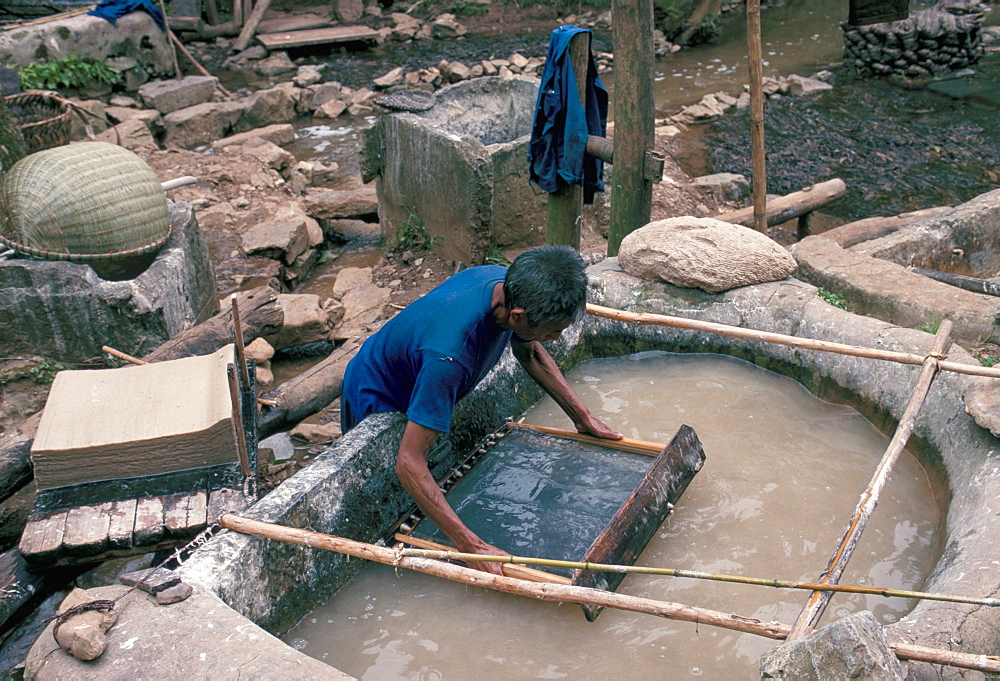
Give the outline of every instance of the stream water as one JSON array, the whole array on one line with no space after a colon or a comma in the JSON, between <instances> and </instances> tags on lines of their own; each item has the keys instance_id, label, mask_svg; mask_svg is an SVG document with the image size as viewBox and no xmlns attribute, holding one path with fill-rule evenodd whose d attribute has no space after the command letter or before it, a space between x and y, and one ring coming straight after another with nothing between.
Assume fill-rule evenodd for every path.
<instances>
[{"instance_id":1,"label":"stream water","mask_svg":"<svg viewBox=\"0 0 1000 681\"><path fill-rule=\"evenodd\" d=\"M759 577L815 581L826 566L889 440L852 408L820 401L792 380L730 357L649 352L627 357L589 361L569 373L569 381L592 410L630 438L667 442L682 423L694 427L703 443L707 460L673 513L639 559L638 564ZM544 603L467 587L415 573L373 565L283 638L302 651L362 679L538 678L623 679L698 677L736 679L758 679L757 659L777 642L747 634L618 611L605 611L595 623L587 623L577 606ZM917 590L939 554L937 543L942 504L930 476L917 459L905 452L896 467L841 583ZM808 598L808 592L667 577L631 575L621 584L620 592L714 609L744 616L791 623ZM907 600L837 594L827 610L827 620L867 608L886 625L905 615L914 604ZM566 417L548 397L526 414L527 422L567 428ZM529 556L530 547L507 547Z\"/></svg>"}]
</instances>

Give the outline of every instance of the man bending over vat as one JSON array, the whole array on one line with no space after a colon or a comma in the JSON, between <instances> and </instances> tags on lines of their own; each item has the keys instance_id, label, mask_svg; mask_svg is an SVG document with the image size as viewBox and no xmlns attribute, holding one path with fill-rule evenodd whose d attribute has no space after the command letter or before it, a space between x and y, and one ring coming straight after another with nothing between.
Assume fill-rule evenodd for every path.
<instances>
[{"instance_id":1,"label":"man bending over vat","mask_svg":"<svg viewBox=\"0 0 1000 681\"><path fill-rule=\"evenodd\" d=\"M622 437L592 415L567 382L551 356L539 341L553 341L585 312L587 283L583 260L573 248L543 245L524 252L507 268L492 265L469 268L453 276L396 315L365 342L346 369L341 400L342 431L346 433L369 414L394 411L406 413L408 421L399 448L395 472L422 511L449 537L461 553L506 554L469 531L447 502L428 468L427 457L440 432L449 432L454 404L470 392L498 362L507 343L528 374L554 399L580 432L614 440ZM472 562L470 567L501 575L498 563Z\"/></svg>"}]
</instances>

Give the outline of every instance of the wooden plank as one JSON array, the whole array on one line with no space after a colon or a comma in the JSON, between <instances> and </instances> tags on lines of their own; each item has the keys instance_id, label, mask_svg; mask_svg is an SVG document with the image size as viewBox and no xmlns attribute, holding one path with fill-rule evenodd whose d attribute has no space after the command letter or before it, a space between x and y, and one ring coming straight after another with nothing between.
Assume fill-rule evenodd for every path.
<instances>
[{"instance_id":1,"label":"wooden plank","mask_svg":"<svg viewBox=\"0 0 1000 681\"><path fill-rule=\"evenodd\" d=\"M257 40L269 50L284 49L292 47L359 41L374 42L378 40L379 32L364 26L336 26L331 27L279 33L261 34L256 36Z\"/></svg>"},{"instance_id":2,"label":"wooden plank","mask_svg":"<svg viewBox=\"0 0 1000 681\"><path fill-rule=\"evenodd\" d=\"M58 555L62 548L68 510L62 510L39 516L30 515L23 532L19 547L21 553L31 567L43 566Z\"/></svg>"},{"instance_id":3,"label":"wooden plank","mask_svg":"<svg viewBox=\"0 0 1000 681\"><path fill-rule=\"evenodd\" d=\"M241 491L230 489L220 489L214 490L209 494L207 516L207 523L216 523L224 513L240 514L246 507L246 500Z\"/></svg>"},{"instance_id":4,"label":"wooden plank","mask_svg":"<svg viewBox=\"0 0 1000 681\"><path fill-rule=\"evenodd\" d=\"M332 24L330 17L310 12L306 12L301 14L289 15L262 20L257 27L259 34L282 33L328 27Z\"/></svg>"},{"instance_id":5,"label":"wooden plank","mask_svg":"<svg viewBox=\"0 0 1000 681\"><path fill-rule=\"evenodd\" d=\"M112 506L110 523L108 533L109 546L114 550L131 549L133 542L133 534L135 526L136 512L138 503L135 499L113 502Z\"/></svg>"},{"instance_id":6,"label":"wooden plank","mask_svg":"<svg viewBox=\"0 0 1000 681\"><path fill-rule=\"evenodd\" d=\"M196 492L175 494L163 498L164 504L164 524L168 537L189 537L205 528L207 513L207 493L202 490Z\"/></svg>"},{"instance_id":7,"label":"wooden plank","mask_svg":"<svg viewBox=\"0 0 1000 681\"><path fill-rule=\"evenodd\" d=\"M133 546L146 546L157 542L164 536L164 513L162 497L146 497L138 500L135 519L135 527L133 535Z\"/></svg>"},{"instance_id":8,"label":"wooden plank","mask_svg":"<svg viewBox=\"0 0 1000 681\"><path fill-rule=\"evenodd\" d=\"M581 561L608 564L632 565L666 518L706 459L702 446L694 430L683 424L671 441L664 449L629 498L595 540ZM573 579L574 585L614 591L618 587L625 575L621 573L611 573L576 570ZM595 621L602 608L586 604L581 606L588 621Z\"/></svg>"},{"instance_id":9,"label":"wooden plank","mask_svg":"<svg viewBox=\"0 0 1000 681\"><path fill-rule=\"evenodd\" d=\"M811 186L790 194L768 201L764 215L768 226L773 226L797 218L806 213L820 208L844 195L846 191L846 185L842 179L834 178ZM754 208L750 207L715 216L713 219L749 227L754 227Z\"/></svg>"},{"instance_id":10,"label":"wooden plank","mask_svg":"<svg viewBox=\"0 0 1000 681\"><path fill-rule=\"evenodd\" d=\"M78 507L70 509L67 516L65 532L63 540L63 550L66 555L81 556L89 556L103 552L108 546L108 532L110 525L112 506L112 502L106 502L99 505Z\"/></svg>"}]
</instances>

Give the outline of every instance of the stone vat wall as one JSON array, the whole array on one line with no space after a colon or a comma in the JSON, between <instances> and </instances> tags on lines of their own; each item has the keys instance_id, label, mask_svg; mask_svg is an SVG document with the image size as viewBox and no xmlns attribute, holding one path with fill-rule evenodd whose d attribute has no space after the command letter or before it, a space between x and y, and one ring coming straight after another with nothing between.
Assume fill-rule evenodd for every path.
<instances>
[{"instance_id":1,"label":"stone vat wall","mask_svg":"<svg viewBox=\"0 0 1000 681\"><path fill-rule=\"evenodd\" d=\"M983 10L977 8L979 2L943 3L927 10L912 11L908 19L861 26L843 24L845 49L844 56L845 64L865 76L873 75L917 78L941 75L970 66L978 61L984 54L981 26L985 17Z\"/></svg>"}]
</instances>

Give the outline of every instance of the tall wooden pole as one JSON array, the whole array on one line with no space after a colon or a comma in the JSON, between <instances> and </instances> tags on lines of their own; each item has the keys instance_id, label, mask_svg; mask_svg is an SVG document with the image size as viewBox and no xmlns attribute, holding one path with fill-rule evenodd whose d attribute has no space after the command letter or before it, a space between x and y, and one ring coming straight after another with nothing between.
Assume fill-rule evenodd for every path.
<instances>
[{"instance_id":1,"label":"tall wooden pole","mask_svg":"<svg viewBox=\"0 0 1000 681\"><path fill-rule=\"evenodd\" d=\"M763 123L764 119L763 109L762 60L760 6L759 0L747 0L747 29L750 93L752 188L754 215L754 230L767 234L766 207L766 170Z\"/></svg>"},{"instance_id":2,"label":"tall wooden pole","mask_svg":"<svg viewBox=\"0 0 1000 681\"><path fill-rule=\"evenodd\" d=\"M583 187L579 185L565 185L550 195L547 204L547 220L546 243L552 245L566 245L578 250L580 246L583 197ZM590 60L590 46L591 36L590 32L581 32L570 38L569 53L574 72L578 96L581 103L586 107L587 87L587 78Z\"/></svg>"},{"instance_id":3,"label":"tall wooden pole","mask_svg":"<svg viewBox=\"0 0 1000 681\"><path fill-rule=\"evenodd\" d=\"M926 357L915 389L909 403L869 485L861 496L854 515L818 584L834 584L838 583L868 522L878 503L879 497L895 464L915 426L916 419L927 395L938 369L938 364L950 345L951 322L945 319L940 326L930 353ZM834 593L825 591L814 591L794 623L788 637L790 641L807 636L814 630Z\"/></svg>"},{"instance_id":4,"label":"tall wooden pole","mask_svg":"<svg viewBox=\"0 0 1000 681\"><path fill-rule=\"evenodd\" d=\"M654 129L653 68L653 0L613 0L613 47L615 56L614 109L614 164L612 170L608 256L617 255L621 242L626 235L650 222L652 195L652 181L646 167L647 152L654 149L655 138Z\"/></svg>"}]
</instances>

